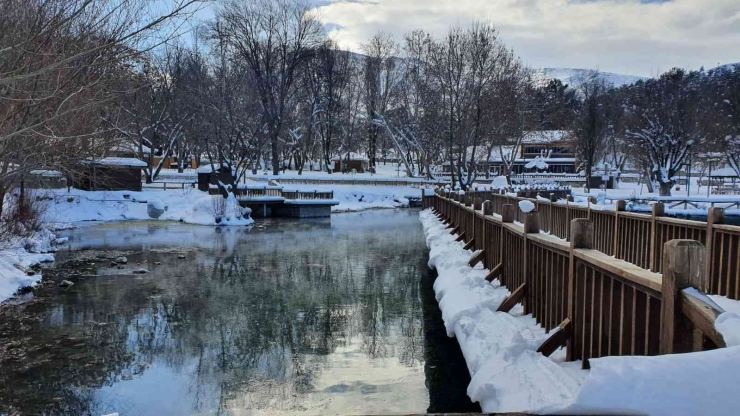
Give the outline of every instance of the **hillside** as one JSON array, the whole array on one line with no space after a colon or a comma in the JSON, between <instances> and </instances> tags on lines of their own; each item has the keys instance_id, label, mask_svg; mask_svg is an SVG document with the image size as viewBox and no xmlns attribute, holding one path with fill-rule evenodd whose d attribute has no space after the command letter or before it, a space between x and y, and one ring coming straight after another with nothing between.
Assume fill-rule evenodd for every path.
<instances>
[{"instance_id":1,"label":"hillside","mask_svg":"<svg viewBox=\"0 0 740 416\"><path fill-rule=\"evenodd\" d=\"M568 85L574 86L595 72L594 70L588 69L560 68L544 68L536 71L536 76L542 82L553 79L557 79ZM606 72L598 72L609 84L618 87L634 83L640 80L645 80L649 78L644 77Z\"/></svg>"}]
</instances>

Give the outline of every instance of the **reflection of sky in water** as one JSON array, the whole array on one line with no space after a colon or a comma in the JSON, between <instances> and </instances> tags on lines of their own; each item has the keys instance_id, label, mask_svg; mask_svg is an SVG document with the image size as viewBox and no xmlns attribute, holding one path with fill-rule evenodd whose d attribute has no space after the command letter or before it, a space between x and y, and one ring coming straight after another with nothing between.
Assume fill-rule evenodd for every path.
<instances>
[{"instance_id":1,"label":"reflection of sky in water","mask_svg":"<svg viewBox=\"0 0 740 416\"><path fill-rule=\"evenodd\" d=\"M146 275L117 275L120 271L105 264L97 265L97 277L82 280L48 308L47 318L39 331L94 333L98 347L91 350L92 360L104 359L110 368L87 387L72 387L74 380L66 380L74 394L76 408L98 414L117 412L123 415L202 414L242 415L288 413L316 414L425 413L429 400L424 378L422 313L418 282L425 270L425 248L417 214L411 211L379 211L337 215L329 219L294 221L271 220L263 223L263 228L215 228L166 223L105 224L68 231L71 248L97 248L143 250L142 255L132 255L126 269L149 268ZM158 248L191 248L185 260Z\"/></svg>"}]
</instances>

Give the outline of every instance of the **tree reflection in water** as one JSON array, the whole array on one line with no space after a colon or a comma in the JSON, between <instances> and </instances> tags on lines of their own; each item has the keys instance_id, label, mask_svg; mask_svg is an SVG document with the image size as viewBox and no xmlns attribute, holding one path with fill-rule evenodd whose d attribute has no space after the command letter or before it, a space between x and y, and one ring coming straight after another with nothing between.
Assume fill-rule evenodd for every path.
<instances>
[{"instance_id":1,"label":"tree reflection in water","mask_svg":"<svg viewBox=\"0 0 740 416\"><path fill-rule=\"evenodd\" d=\"M2 341L33 345L24 357L5 357L0 363L0 413L16 410L24 414L102 414L113 411L136 414L159 414L164 409L173 414L246 414L250 411L320 413L330 410L354 413L380 409L387 412L425 412L429 398L424 385L424 348L419 281L425 266L423 236L414 213L372 213L311 227L309 223L273 223L266 233L196 230L199 250L180 261L172 254L145 250L140 259L149 262L150 273L138 278L130 275L101 276L84 280L50 302L28 306L45 319L28 325ZM126 228L115 231L129 244L137 240L126 239ZM79 239L96 229L76 231ZM107 238L107 248L116 248ZM157 227L148 234L161 233Z\"/></svg>"}]
</instances>

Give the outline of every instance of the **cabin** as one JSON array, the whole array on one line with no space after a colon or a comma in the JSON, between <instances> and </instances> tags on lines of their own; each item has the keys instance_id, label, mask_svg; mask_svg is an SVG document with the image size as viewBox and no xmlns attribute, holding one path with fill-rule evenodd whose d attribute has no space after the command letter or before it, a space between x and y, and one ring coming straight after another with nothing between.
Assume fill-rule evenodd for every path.
<instances>
[{"instance_id":1,"label":"cabin","mask_svg":"<svg viewBox=\"0 0 740 416\"><path fill-rule=\"evenodd\" d=\"M369 159L358 154L351 152L350 153L335 157L331 159L334 166L334 171L339 172L344 172L346 173L354 171L357 173L364 173L369 171Z\"/></svg>"},{"instance_id":2,"label":"cabin","mask_svg":"<svg viewBox=\"0 0 740 416\"><path fill-rule=\"evenodd\" d=\"M76 172L72 178L73 186L78 189L90 191L119 191L123 190L136 191L142 191L141 174L141 170L148 165L144 162L135 158L113 157L108 157L102 159L92 160L88 159L81 162Z\"/></svg>"}]
</instances>

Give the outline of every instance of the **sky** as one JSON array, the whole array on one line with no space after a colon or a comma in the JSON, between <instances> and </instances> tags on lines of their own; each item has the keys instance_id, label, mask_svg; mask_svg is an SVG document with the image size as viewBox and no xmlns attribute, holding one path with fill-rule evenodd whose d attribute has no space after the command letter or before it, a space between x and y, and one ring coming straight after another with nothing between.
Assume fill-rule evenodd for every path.
<instances>
[{"instance_id":1,"label":"sky","mask_svg":"<svg viewBox=\"0 0 740 416\"><path fill-rule=\"evenodd\" d=\"M504 41L530 66L598 69L602 71L643 76L655 76L677 66L689 69L710 68L722 64L740 62L740 0L313 0L320 17L326 26L328 34L343 47L358 51L361 44L378 31L390 32L400 40L405 32L421 28L440 37L453 25L465 26L476 20L492 22L498 29Z\"/></svg>"}]
</instances>

